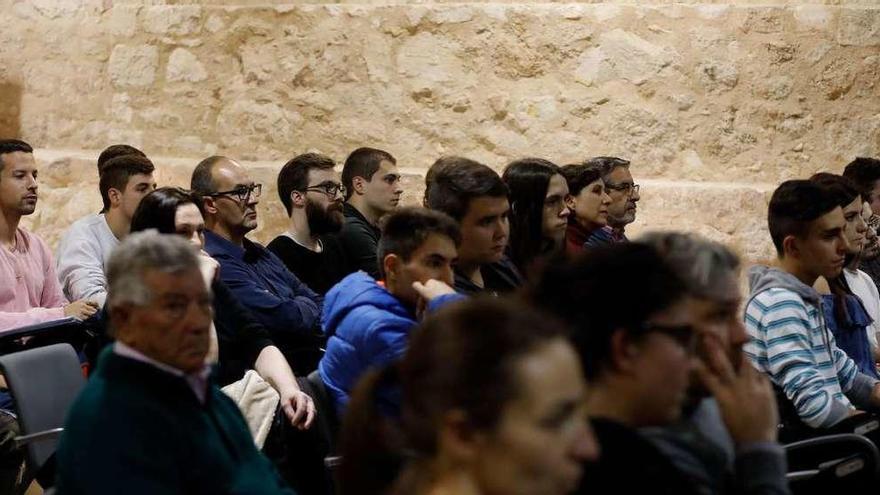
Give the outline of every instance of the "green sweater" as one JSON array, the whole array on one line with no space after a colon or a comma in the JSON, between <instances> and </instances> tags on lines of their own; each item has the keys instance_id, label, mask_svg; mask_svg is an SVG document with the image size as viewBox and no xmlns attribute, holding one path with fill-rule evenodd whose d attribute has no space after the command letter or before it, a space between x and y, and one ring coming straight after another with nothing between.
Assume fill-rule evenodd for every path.
<instances>
[{"instance_id":1,"label":"green sweater","mask_svg":"<svg viewBox=\"0 0 880 495\"><path fill-rule=\"evenodd\" d=\"M284 484L272 465L256 448L247 426L237 406L214 385L210 386L203 406L185 381L150 365L117 355L109 347L102 353L97 369L69 412L57 454L57 490L59 495L220 494L294 494Z\"/></svg>"}]
</instances>

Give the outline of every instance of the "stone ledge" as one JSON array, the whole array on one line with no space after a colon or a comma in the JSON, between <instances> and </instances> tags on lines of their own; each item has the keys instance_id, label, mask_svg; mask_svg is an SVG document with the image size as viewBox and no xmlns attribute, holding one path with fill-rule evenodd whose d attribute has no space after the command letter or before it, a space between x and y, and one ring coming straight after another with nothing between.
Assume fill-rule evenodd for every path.
<instances>
[{"instance_id":1,"label":"stone ledge","mask_svg":"<svg viewBox=\"0 0 880 495\"><path fill-rule=\"evenodd\" d=\"M735 247L747 260L768 259L773 253L766 227L766 206L774 184L759 185L712 182L682 182L636 177L642 188L637 222L631 228L632 235L652 230L676 230L693 231ZM54 248L63 232L73 221L91 212L97 212L101 205L95 163L98 152L85 150L38 149L35 153L40 169L40 199L35 214L25 219L24 225L38 233ZM286 228L286 218L276 191L276 178L282 162L245 162L256 181L264 185L263 196L258 207L260 226L252 236L257 240L266 243ZM159 185L188 187L191 172L198 161L188 158L153 156ZM423 169L405 168L404 173L404 204L416 205L421 203L424 188Z\"/></svg>"}]
</instances>

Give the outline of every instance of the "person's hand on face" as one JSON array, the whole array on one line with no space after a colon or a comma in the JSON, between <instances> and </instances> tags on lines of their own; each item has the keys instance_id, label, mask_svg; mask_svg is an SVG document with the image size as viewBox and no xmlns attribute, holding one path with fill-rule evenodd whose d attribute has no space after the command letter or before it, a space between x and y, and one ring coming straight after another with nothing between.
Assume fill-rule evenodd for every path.
<instances>
[{"instance_id":1,"label":"person's hand on face","mask_svg":"<svg viewBox=\"0 0 880 495\"><path fill-rule=\"evenodd\" d=\"M775 441L777 437L778 410L770 381L746 362L736 370L718 337L710 333L706 333L702 336L703 358L697 363L696 372L705 387L711 392L718 404L725 424L734 441L739 445L760 442L768 442Z\"/></svg>"},{"instance_id":2,"label":"person's hand on face","mask_svg":"<svg viewBox=\"0 0 880 495\"><path fill-rule=\"evenodd\" d=\"M434 279L430 279L424 284L418 281L413 282L412 286L419 296L416 312L418 318L422 317L428 304L433 300L444 295L454 294L455 290L449 285L444 282Z\"/></svg>"}]
</instances>

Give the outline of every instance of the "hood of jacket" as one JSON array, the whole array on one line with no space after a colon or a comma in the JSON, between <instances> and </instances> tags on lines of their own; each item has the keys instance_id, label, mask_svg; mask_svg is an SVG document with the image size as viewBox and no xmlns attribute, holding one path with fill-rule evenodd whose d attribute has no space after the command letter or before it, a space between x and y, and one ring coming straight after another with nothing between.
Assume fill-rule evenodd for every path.
<instances>
[{"instance_id":1,"label":"hood of jacket","mask_svg":"<svg viewBox=\"0 0 880 495\"><path fill-rule=\"evenodd\" d=\"M786 289L796 293L807 303L817 307L821 308L821 295L812 287L805 284L793 275L777 268L759 265L750 268L748 272L750 291L749 299L750 300L760 293L775 288Z\"/></svg>"},{"instance_id":2,"label":"hood of jacket","mask_svg":"<svg viewBox=\"0 0 880 495\"><path fill-rule=\"evenodd\" d=\"M415 319L402 303L383 286L367 273L360 271L347 276L329 291L325 297L322 318L322 326L324 333L328 337L334 334L341 323L352 311L360 307L366 306L391 313L407 319Z\"/></svg>"}]
</instances>

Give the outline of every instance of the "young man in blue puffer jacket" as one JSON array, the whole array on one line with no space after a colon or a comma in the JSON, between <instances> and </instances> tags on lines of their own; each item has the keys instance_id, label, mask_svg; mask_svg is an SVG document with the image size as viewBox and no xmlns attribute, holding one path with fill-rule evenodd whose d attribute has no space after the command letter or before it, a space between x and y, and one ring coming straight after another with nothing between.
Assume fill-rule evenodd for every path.
<instances>
[{"instance_id":1,"label":"young man in blue puffer jacket","mask_svg":"<svg viewBox=\"0 0 880 495\"><path fill-rule=\"evenodd\" d=\"M379 270L383 280L377 280L362 271L350 274L330 290L325 297L322 319L323 330L328 339L326 352L319 364L319 372L335 403L337 413L342 414L357 381L369 368L382 366L397 359L405 352L411 331L423 313L431 311L447 303L465 297L453 291L453 264L456 260L460 234L457 223L445 214L422 208L403 208L389 215L383 225L377 255ZM387 400L397 402L391 394Z\"/></svg>"}]
</instances>

